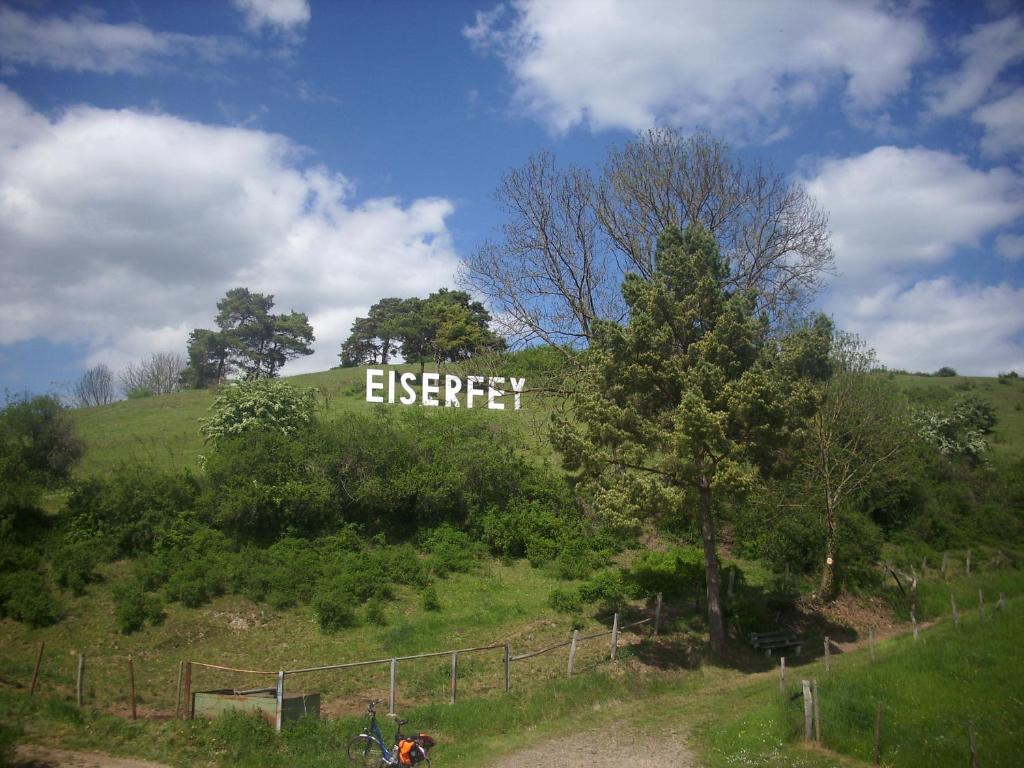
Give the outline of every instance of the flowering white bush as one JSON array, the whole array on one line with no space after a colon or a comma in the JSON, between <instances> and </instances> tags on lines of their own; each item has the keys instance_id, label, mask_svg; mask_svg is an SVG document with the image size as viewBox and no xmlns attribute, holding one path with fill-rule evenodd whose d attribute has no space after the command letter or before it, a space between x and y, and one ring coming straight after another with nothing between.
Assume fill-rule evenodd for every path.
<instances>
[{"instance_id":1,"label":"flowering white bush","mask_svg":"<svg viewBox=\"0 0 1024 768\"><path fill-rule=\"evenodd\" d=\"M235 382L222 390L211 405L212 416L201 421L201 430L206 440L215 443L255 429L277 431L286 435L291 435L313 423L315 404L313 390L297 388L277 380L260 379L252 381Z\"/></svg>"}]
</instances>

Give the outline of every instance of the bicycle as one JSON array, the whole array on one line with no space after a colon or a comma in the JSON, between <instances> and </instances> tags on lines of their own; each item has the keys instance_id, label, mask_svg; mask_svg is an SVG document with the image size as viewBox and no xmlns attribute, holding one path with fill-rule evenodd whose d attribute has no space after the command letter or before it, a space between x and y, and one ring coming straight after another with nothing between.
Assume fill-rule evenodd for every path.
<instances>
[{"instance_id":1,"label":"bicycle","mask_svg":"<svg viewBox=\"0 0 1024 768\"><path fill-rule=\"evenodd\" d=\"M396 728L393 747L388 748L376 718L376 706L384 700L374 700L369 702L367 712L369 719L368 727L365 731L351 738L348 742L346 750L349 765L364 768L380 768L384 766L398 766L402 765L399 755L400 746L404 740L400 728L409 721L396 718ZM410 757L413 763L421 764L426 768L430 768L430 761L426 750L433 745L433 740L425 734L420 734L414 741Z\"/></svg>"}]
</instances>

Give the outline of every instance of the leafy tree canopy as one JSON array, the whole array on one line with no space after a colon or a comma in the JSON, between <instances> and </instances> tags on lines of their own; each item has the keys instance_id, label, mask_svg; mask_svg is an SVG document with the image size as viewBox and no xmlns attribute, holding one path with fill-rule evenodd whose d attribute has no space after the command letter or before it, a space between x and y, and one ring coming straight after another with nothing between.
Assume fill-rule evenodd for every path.
<instances>
[{"instance_id":1,"label":"leafy tree canopy","mask_svg":"<svg viewBox=\"0 0 1024 768\"><path fill-rule=\"evenodd\" d=\"M223 380L232 373L237 373L246 379L274 378L287 361L300 356L312 354L313 330L305 314L293 311L286 314L271 314L274 304L272 295L256 293L242 287L231 289L217 304L216 331L197 328L190 335L188 345L189 364L181 379L191 387L204 387Z\"/></svg>"}]
</instances>

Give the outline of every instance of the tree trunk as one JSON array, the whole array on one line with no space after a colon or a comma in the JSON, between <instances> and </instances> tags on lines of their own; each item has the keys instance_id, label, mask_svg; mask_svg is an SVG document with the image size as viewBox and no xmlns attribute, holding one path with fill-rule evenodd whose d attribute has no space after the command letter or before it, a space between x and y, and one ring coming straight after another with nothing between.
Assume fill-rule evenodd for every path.
<instances>
[{"instance_id":1,"label":"tree trunk","mask_svg":"<svg viewBox=\"0 0 1024 768\"><path fill-rule=\"evenodd\" d=\"M836 524L835 509L833 502L829 494L827 494L826 503L826 523L825 558L820 587L820 595L823 600L831 600L835 589L835 579L834 575L835 565Z\"/></svg>"},{"instance_id":2,"label":"tree trunk","mask_svg":"<svg viewBox=\"0 0 1024 768\"><path fill-rule=\"evenodd\" d=\"M712 514L712 506L711 491L707 479L702 476L697 484L699 490L706 578L707 612L712 651L720 657L725 651L725 635L720 596L720 571L717 555Z\"/></svg>"}]
</instances>

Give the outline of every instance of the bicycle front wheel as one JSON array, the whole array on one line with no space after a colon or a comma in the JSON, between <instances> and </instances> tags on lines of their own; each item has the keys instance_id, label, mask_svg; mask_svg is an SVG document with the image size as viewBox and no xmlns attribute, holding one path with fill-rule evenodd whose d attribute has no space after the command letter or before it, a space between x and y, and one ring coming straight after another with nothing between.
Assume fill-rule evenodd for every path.
<instances>
[{"instance_id":1,"label":"bicycle front wheel","mask_svg":"<svg viewBox=\"0 0 1024 768\"><path fill-rule=\"evenodd\" d=\"M350 738L347 747L348 765L360 768L378 768L385 764L384 754L380 745L374 738L364 733Z\"/></svg>"}]
</instances>

